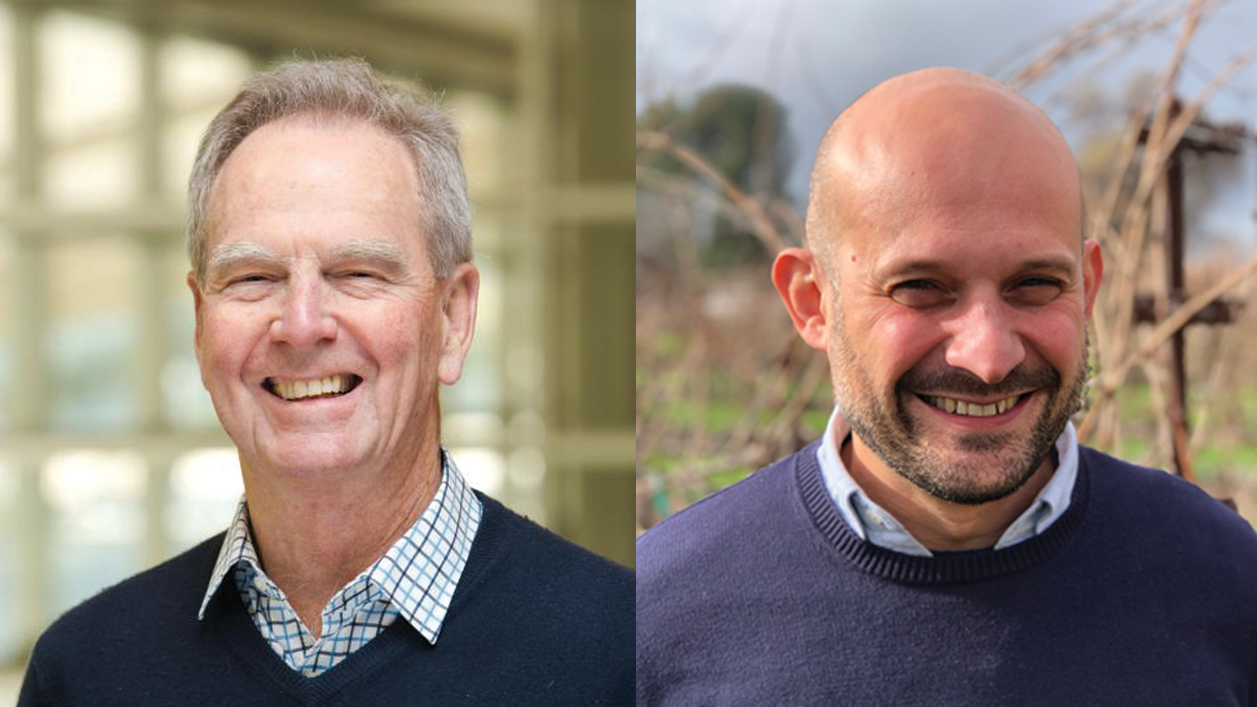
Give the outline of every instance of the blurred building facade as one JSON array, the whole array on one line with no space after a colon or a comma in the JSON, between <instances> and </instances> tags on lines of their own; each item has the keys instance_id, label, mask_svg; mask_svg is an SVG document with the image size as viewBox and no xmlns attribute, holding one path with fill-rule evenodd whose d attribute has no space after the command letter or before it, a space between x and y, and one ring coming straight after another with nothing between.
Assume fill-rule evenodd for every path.
<instances>
[{"instance_id":1,"label":"blurred building facade","mask_svg":"<svg viewBox=\"0 0 1257 707\"><path fill-rule=\"evenodd\" d=\"M628 105L634 4L625 0L370 0L350 4L288 0L10 1L0 6L0 125L0 659L18 666L34 638L54 616L111 583L173 555L225 527L241 488L237 460L201 385L192 346L193 321L183 237L185 182L201 131L251 72L291 57L360 55L391 77L414 80L440 92L461 128L474 208L477 258L483 274L480 323L464 380L443 393L444 438L472 483L565 536L628 565L632 564L633 352L631 319L635 204Z\"/></svg>"}]
</instances>

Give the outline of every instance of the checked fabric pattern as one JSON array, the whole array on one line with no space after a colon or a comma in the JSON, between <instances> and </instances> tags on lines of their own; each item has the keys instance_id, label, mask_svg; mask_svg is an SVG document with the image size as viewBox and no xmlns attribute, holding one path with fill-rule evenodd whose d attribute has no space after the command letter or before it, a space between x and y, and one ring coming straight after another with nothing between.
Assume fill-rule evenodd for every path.
<instances>
[{"instance_id":1,"label":"checked fabric pattern","mask_svg":"<svg viewBox=\"0 0 1257 707\"><path fill-rule=\"evenodd\" d=\"M207 605L230 571L248 614L271 648L294 670L312 678L333 667L375 637L401 615L430 643L435 644L483 514L483 505L468 486L447 452L442 448L443 478L430 504L413 526L374 563L333 597L322 612L322 634L316 641L301 621L282 592L263 572L251 536L247 506L242 497L220 552L197 618L203 618Z\"/></svg>"}]
</instances>

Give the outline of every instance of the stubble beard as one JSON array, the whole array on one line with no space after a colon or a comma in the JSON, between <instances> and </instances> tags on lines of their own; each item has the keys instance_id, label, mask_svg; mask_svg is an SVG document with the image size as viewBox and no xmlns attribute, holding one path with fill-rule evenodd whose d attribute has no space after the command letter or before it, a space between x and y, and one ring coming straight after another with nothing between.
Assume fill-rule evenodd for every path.
<instances>
[{"instance_id":1,"label":"stubble beard","mask_svg":"<svg viewBox=\"0 0 1257 707\"><path fill-rule=\"evenodd\" d=\"M1032 370L1019 365L997 384L988 385L969 372L954 368L938 371L908 370L890 391L879 393L849 345L839 306L835 303L834 322L829 353L835 398L851 431L895 472L934 497L957 504L979 505L1002 499L1017 491L1032 477L1050 453L1071 416L1079 410L1088 373L1089 338L1084 336L1078 366L1068 381L1062 381L1059 373L1048 365ZM963 434L947 440L932 440L920 432L907 407L914 390L952 393L966 397L999 397L1033 388L1047 395L1047 401L1028 435L1011 431ZM1005 471L991 475L992 469Z\"/></svg>"}]
</instances>

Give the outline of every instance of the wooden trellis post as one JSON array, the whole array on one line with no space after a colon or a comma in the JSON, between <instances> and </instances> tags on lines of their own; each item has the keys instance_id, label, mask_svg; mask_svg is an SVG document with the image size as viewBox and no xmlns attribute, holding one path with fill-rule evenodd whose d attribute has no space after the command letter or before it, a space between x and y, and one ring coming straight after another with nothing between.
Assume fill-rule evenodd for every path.
<instances>
[{"instance_id":1,"label":"wooden trellis post","mask_svg":"<svg viewBox=\"0 0 1257 707\"><path fill-rule=\"evenodd\" d=\"M1214 126L1198 118L1174 149L1167 163L1166 171L1157 188L1162 191L1166 212L1165 227L1160 235L1165 253L1166 298L1157 298L1143 293L1135 299L1135 320L1139 323L1154 323L1165 318L1189 298L1185 285L1184 268L1183 189L1184 185L1182 155L1184 151L1238 155L1237 139L1245 135L1241 125ZM1189 446L1186 394L1187 389L1184 327L1173 334L1170 343L1170 393L1168 397L1168 415L1172 434L1174 473L1194 483L1195 477ZM1193 316L1187 324L1223 325L1233 322L1243 304L1232 299L1220 298ZM1176 98L1171 107L1170 121L1179 113L1180 105ZM1140 144L1146 143L1148 132L1146 127L1140 135Z\"/></svg>"}]
</instances>

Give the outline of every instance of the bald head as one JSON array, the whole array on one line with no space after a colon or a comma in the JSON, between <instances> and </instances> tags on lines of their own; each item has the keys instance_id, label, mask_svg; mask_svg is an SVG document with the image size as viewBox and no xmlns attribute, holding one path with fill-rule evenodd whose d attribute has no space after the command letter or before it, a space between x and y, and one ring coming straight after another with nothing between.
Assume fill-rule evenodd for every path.
<instances>
[{"instance_id":1,"label":"bald head","mask_svg":"<svg viewBox=\"0 0 1257 707\"><path fill-rule=\"evenodd\" d=\"M1042 111L1008 87L979 74L952 68L932 68L889 79L861 96L836 119L822 140L813 169L807 219L807 236L810 249L817 253L827 268L836 243L851 234L894 236L896 222L924 210L948 207L980 209L983 204L1017 202L1027 209L1058 214L1077 228L1081 221L1078 173L1071 151L1058 130Z\"/></svg>"}]
</instances>

